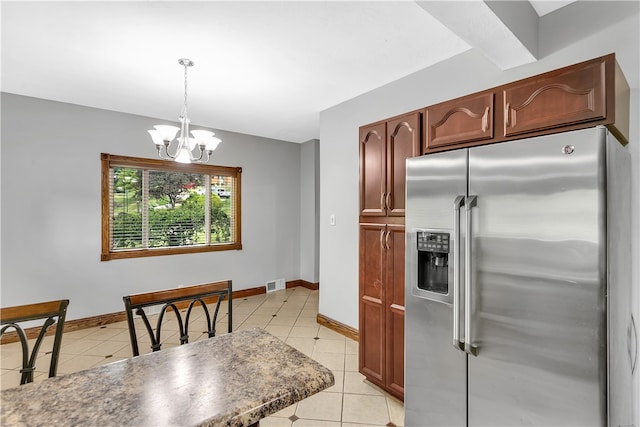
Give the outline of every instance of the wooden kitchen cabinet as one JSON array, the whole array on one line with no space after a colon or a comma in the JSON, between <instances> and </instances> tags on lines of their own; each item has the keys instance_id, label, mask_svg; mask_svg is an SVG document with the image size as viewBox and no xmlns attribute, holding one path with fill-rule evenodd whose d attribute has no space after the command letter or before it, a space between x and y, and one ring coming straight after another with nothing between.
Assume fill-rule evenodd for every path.
<instances>
[{"instance_id":1,"label":"wooden kitchen cabinet","mask_svg":"<svg viewBox=\"0 0 640 427\"><path fill-rule=\"evenodd\" d=\"M394 224L362 223L360 227L360 278L359 307L360 311L359 328L359 370L366 378L402 400L404 395L404 264L405 244L404 225Z\"/></svg>"},{"instance_id":2,"label":"wooden kitchen cabinet","mask_svg":"<svg viewBox=\"0 0 640 427\"><path fill-rule=\"evenodd\" d=\"M606 125L624 146L629 142L629 87L612 53L601 57L503 85L470 95L426 107L424 111L425 142L423 154L454 149L507 141L520 138L549 134L601 125Z\"/></svg>"},{"instance_id":3,"label":"wooden kitchen cabinet","mask_svg":"<svg viewBox=\"0 0 640 427\"><path fill-rule=\"evenodd\" d=\"M486 140L494 137L494 109L495 95L493 91L487 91L434 105L426 108L424 113L425 147L425 153L432 149L468 142Z\"/></svg>"},{"instance_id":4,"label":"wooden kitchen cabinet","mask_svg":"<svg viewBox=\"0 0 640 427\"><path fill-rule=\"evenodd\" d=\"M404 399L404 290L405 236L404 231L406 158L421 155L422 129L422 112L415 111L406 114L361 127L359 133L360 157L360 225L359 258L359 370L369 380L400 399Z\"/></svg>"},{"instance_id":5,"label":"wooden kitchen cabinet","mask_svg":"<svg viewBox=\"0 0 640 427\"><path fill-rule=\"evenodd\" d=\"M497 141L548 134L605 124L624 146L628 143L629 133L629 86L613 54L604 56L507 84L500 87L501 95L503 129Z\"/></svg>"},{"instance_id":6,"label":"wooden kitchen cabinet","mask_svg":"<svg viewBox=\"0 0 640 427\"><path fill-rule=\"evenodd\" d=\"M506 137L528 133L585 122L605 119L607 115L607 90L606 86L607 70L606 64L611 63L603 57L595 61L591 61L533 78L526 79L506 85L503 89L504 121L503 133Z\"/></svg>"},{"instance_id":7,"label":"wooden kitchen cabinet","mask_svg":"<svg viewBox=\"0 0 640 427\"><path fill-rule=\"evenodd\" d=\"M360 150L360 215L365 217L378 216L391 216L404 217L405 207L405 162L406 158L420 155L421 129L421 123L420 112L413 112L402 116L366 126L361 127L359 132Z\"/></svg>"}]
</instances>

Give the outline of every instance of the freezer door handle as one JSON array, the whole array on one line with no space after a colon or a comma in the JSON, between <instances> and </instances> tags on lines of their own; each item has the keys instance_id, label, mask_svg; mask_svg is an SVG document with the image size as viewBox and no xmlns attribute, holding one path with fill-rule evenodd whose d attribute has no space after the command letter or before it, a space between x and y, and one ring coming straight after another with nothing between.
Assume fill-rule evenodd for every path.
<instances>
[{"instance_id":1,"label":"freezer door handle","mask_svg":"<svg viewBox=\"0 0 640 427\"><path fill-rule=\"evenodd\" d=\"M464 304L465 340L464 349L466 353L477 356L478 352L478 347L473 344L473 339L471 333L471 308L472 296L471 291L472 287L472 257L471 253L472 235L472 209L477 205L477 196L469 196L465 198L466 220L465 258L465 300Z\"/></svg>"},{"instance_id":2,"label":"freezer door handle","mask_svg":"<svg viewBox=\"0 0 640 427\"><path fill-rule=\"evenodd\" d=\"M627 332L627 347L630 362L631 370L632 375L635 371L638 355L638 340L637 333L634 316L631 314L630 324L629 324Z\"/></svg>"},{"instance_id":3,"label":"freezer door handle","mask_svg":"<svg viewBox=\"0 0 640 427\"><path fill-rule=\"evenodd\" d=\"M461 208L464 204L465 196L457 196L454 201L454 218L453 241L453 346L459 350L464 351L464 343L460 339L460 326L459 322L460 316L460 236L460 212Z\"/></svg>"}]
</instances>

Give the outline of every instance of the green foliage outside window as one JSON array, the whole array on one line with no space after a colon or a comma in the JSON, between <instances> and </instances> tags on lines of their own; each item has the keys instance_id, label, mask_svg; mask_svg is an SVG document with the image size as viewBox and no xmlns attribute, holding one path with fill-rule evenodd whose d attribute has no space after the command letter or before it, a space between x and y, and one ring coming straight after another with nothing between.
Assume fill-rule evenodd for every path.
<instances>
[{"instance_id":1,"label":"green foliage outside window","mask_svg":"<svg viewBox=\"0 0 640 427\"><path fill-rule=\"evenodd\" d=\"M205 243L205 195L198 192L204 192L202 183L203 177L199 175L170 172L150 171L149 176L149 208L148 213L149 247L168 247L201 244ZM128 168L116 168L114 172L114 188L118 193L128 192L128 194L114 211L115 215L113 224L114 248L138 248L143 247L142 239L141 186L137 184L141 181L140 170ZM228 213L230 200L223 201L217 194L211 194L210 199L211 236L214 242L229 242L231 237L230 220ZM132 211L132 202L136 211Z\"/></svg>"}]
</instances>

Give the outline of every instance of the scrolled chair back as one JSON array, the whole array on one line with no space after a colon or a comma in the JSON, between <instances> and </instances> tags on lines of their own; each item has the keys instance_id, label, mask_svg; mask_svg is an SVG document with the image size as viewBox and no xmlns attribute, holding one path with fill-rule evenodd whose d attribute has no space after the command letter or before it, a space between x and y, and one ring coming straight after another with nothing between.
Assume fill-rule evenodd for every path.
<instances>
[{"instance_id":1,"label":"scrolled chair back","mask_svg":"<svg viewBox=\"0 0 640 427\"><path fill-rule=\"evenodd\" d=\"M49 377L56 376L65 319L69 300L65 299L46 302L0 308L0 336L14 332L21 344L22 356L20 385L33 382L38 353L48 330L55 325L55 335L53 343L49 368ZM37 320L45 320L37 332L37 336L32 349L29 349L28 339L33 329L29 328L25 330L23 326L23 322L30 322Z\"/></svg>"}]
</instances>

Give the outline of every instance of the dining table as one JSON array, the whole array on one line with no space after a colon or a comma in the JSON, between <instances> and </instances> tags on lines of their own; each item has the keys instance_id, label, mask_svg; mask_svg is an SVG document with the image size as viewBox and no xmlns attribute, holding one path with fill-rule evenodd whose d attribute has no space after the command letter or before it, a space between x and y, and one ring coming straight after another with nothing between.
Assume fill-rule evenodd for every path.
<instances>
[{"instance_id":1,"label":"dining table","mask_svg":"<svg viewBox=\"0 0 640 427\"><path fill-rule=\"evenodd\" d=\"M334 377L331 371L311 358L260 328L251 328L149 353L81 371L62 375L4 390L0 394L0 425L7 426L250 426L258 425L260 420L333 385Z\"/></svg>"}]
</instances>

